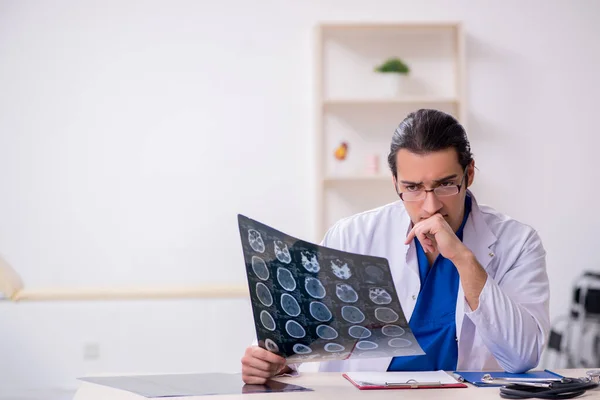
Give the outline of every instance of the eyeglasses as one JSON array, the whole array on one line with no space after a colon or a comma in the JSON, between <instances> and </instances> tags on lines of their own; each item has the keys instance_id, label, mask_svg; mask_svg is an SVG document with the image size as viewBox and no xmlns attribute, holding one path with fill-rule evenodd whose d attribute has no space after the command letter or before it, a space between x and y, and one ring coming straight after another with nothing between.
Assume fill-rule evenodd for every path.
<instances>
[{"instance_id":1,"label":"eyeglasses","mask_svg":"<svg viewBox=\"0 0 600 400\"><path fill-rule=\"evenodd\" d=\"M433 189L423 189L414 191L402 192L397 191L401 200L410 202L413 201L420 201L425 199L427 192L433 192L436 196L441 197L452 196L458 194L460 191L464 181L467 174L467 170L466 168L461 181L459 185L439 186Z\"/></svg>"}]
</instances>

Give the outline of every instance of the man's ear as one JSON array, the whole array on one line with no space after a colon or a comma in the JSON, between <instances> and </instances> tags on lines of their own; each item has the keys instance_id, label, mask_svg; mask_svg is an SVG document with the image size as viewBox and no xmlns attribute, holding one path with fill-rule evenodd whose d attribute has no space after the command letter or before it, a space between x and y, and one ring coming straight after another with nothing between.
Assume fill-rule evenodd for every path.
<instances>
[{"instance_id":1,"label":"man's ear","mask_svg":"<svg viewBox=\"0 0 600 400\"><path fill-rule=\"evenodd\" d=\"M468 179L467 187L469 187L473 184L475 171L475 162L473 159L467 167L467 171Z\"/></svg>"}]
</instances>

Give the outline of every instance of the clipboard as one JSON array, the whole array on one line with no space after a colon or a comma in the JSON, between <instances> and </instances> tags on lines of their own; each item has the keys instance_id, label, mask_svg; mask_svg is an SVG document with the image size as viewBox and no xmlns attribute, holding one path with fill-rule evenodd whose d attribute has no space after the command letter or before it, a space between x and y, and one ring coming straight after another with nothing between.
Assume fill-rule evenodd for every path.
<instances>
[{"instance_id":1,"label":"clipboard","mask_svg":"<svg viewBox=\"0 0 600 400\"><path fill-rule=\"evenodd\" d=\"M344 373L342 376L360 390L411 389L430 389L453 388L467 388L467 385L458 381L444 371L406 372L362 372Z\"/></svg>"},{"instance_id":2,"label":"clipboard","mask_svg":"<svg viewBox=\"0 0 600 400\"><path fill-rule=\"evenodd\" d=\"M563 378L563 376L547 369L540 371L531 371L524 373L518 374L501 371L454 371L454 374L462 378L467 382L472 384L477 387L501 387L501 384L492 384L483 382L482 378L485 374L489 374L495 378L528 378L537 379L544 378L548 379L557 378Z\"/></svg>"}]
</instances>

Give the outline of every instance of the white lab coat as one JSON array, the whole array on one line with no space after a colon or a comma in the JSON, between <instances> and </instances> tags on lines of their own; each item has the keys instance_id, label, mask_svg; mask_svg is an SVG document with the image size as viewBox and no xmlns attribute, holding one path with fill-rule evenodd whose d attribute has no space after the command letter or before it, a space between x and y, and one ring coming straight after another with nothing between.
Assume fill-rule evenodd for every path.
<instances>
[{"instance_id":1,"label":"white lab coat","mask_svg":"<svg viewBox=\"0 0 600 400\"><path fill-rule=\"evenodd\" d=\"M545 252L539 237L535 230L488 207L478 205L471 192L472 208L464 229L463 242L474 254L489 276L480 295L478 308L473 312L465 301L463 289L460 284L456 305L456 325L458 345L458 370L504 370L510 372L522 372L537 366L550 327L549 312L549 284L546 271ZM408 321L411 317L420 289L420 281L418 263L414 241L409 246L403 243L412 224L402 202L397 202L343 219L327 232L322 245L349 252L388 258L399 300ZM392 358L375 358L322 362L319 371L386 371Z\"/></svg>"}]
</instances>

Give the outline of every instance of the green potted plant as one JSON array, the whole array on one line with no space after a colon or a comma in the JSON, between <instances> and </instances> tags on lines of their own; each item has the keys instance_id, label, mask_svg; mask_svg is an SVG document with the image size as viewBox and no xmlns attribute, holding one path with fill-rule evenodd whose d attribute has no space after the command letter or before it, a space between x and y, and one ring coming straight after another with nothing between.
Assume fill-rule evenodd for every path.
<instances>
[{"instance_id":1,"label":"green potted plant","mask_svg":"<svg viewBox=\"0 0 600 400\"><path fill-rule=\"evenodd\" d=\"M382 74L388 81L386 84L386 89L391 96L397 96L402 94L403 81L405 81L410 72L410 68L404 61L397 57L390 57L381 64L375 67L374 71Z\"/></svg>"}]
</instances>

